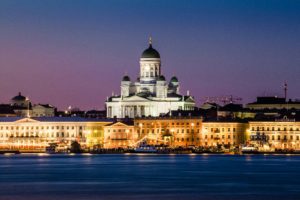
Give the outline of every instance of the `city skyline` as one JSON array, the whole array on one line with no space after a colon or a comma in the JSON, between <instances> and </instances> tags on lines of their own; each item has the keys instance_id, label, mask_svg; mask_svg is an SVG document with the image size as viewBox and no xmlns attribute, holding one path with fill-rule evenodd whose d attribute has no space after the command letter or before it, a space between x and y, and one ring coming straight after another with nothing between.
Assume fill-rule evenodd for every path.
<instances>
[{"instance_id":1,"label":"city skyline","mask_svg":"<svg viewBox=\"0 0 300 200\"><path fill-rule=\"evenodd\" d=\"M293 1L275 1L272 5L264 1L191 1L184 5L179 1L140 2L133 0L129 7L125 2L115 0L110 2L91 1L87 3L82 1L70 2L44 1L40 3L36 1L0 1L0 26L1 30L0 63L1 68L0 79L0 103L6 103L20 91L35 103L49 103L63 110L70 105L84 109L103 109L105 99L113 93L120 94L119 82L126 73L133 79L137 78L139 70L139 58L142 52L147 46L149 36L153 37L153 45L161 54L163 72L168 80L175 74L182 84L181 93L185 94L187 90L191 91L198 105L203 97L210 96L232 95L242 97L245 103L254 101L256 96L267 95L283 95L283 85L286 80L289 86L288 98L299 98L299 86L300 62L298 54L300 48L298 36L300 32L299 13L300 3Z\"/></svg>"}]
</instances>

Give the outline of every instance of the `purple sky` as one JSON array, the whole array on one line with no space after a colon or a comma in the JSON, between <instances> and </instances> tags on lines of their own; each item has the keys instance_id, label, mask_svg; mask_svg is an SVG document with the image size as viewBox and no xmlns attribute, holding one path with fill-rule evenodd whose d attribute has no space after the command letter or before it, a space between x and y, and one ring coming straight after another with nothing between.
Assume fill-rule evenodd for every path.
<instances>
[{"instance_id":1,"label":"purple sky","mask_svg":"<svg viewBox=\"0 0 300 200\"><path fill-rule=\"evenodd\" d=\"M300 1L258 0L209 0L205 1L193 0L186 1L166 0L157 1L149 0L142 1L138 0L87 1L83 0L26 0L0 0L0 103L6 103L20 91L35 103L50 103L62 109L70 105L84 109L103 109L105 100L112 92L119 93L121 77L127 72L135 80L139 71L139 58L143 50L148 46L147 41L149 36L153 36L153 46L160 52L162 60L162 71L168 80L173 75L177 75L181 84L181 92L191 91L199 104L202 97L211 96L232 95L242 97L244 103L255 100L257 95L283 95L283 84L286 79L289 85L288 98L300 98Z\"/></svg>"}]
</instances>

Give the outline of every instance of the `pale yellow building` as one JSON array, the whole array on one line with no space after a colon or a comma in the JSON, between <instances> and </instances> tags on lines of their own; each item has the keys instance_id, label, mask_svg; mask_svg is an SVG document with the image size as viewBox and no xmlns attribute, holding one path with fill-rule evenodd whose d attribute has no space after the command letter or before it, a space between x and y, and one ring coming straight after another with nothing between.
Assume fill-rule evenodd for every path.
<instances>
[{"instance_id":1,"label":"pale yellow building","mask_svg":"<svg viewBox=\"0 0 300 200\"><path fill-rule=\"evenodd\" d=\"M132 147L136 146L136 143L138 139L134 129L133 123L123 122L119 121L104 126L104 148L125 148Z\"/></svg>"},{"instance_id":2,"label":"pale yellow building","mask_svg":"<svg viewBox=\"0 0 300 200\"><path fill-rule=\"evenodd\" d=\"M246 122L241 122L233 121L235 122L227 121L215 121L211 122L202 122L201 146L212 146L214 147L220 145L224 146L229 148L234 146L238 146L243 143L244 143L245 139L245 133L247 129L248 125Z\"/></svg>"},{"instance_id":3,"label":"pale yellow building","mask_svg":"<svg viewBox=\"0 0 300 200\"><path fill-rule=\"evenodd\" d=\"M218 121L210 122L203 122L200 117L165 117L163 118L143 118L135 120L135 130L137 133L140 140L144 138L147 142L149 144L157 145L162 144L167 145L171 147L187 147L191 146L214 147L218 146L218 145L231 147L233 146L237 146L244 142L244 138L247 127L247 123L243 122L222 122Z\"/></svg>"},{"instance_id":4,"label":"pale yellow building","mask_svg":"<svg viewBox=\"0 0 300 200\"><path fill-rule=\"evenodd\" d=\"M258 146L262 150L268 151L272 151L276 149L287 149L300 150L300 122L293 120L285 118L281 120L267 121L255 121L249 122L249 128L247 132L247 139L248 143Z\"/></svg>"},{"instance_id":5,"label":"pale yellow building","mask_svg":"<svg viewBox=\"0 0 300 200\"><path fill-rule=\"evenodd\" d=\"M178 147L199 146L201 143L201 137L202 119L198 117L197 118L191 117L159 117L157 118L142 118L136 119L134 124L136 132L140 141L146 140L147 144L156 145L167 145L171 147Z\"/></svg>"},{"instance_id":6,"label":"pale yellow building","mask_svg":"<svg viewBox=\"0 0 300 200\"><path fill-rule=\"evenodd\" d=\"M31 118L9 117L2 117L0 120L0 148L3 149L26 150L32 150L41 151L45 150L45 147L52 143L56 143L59 148L69 148L72 141L78 141L83 148L89 148L95 146L93 145L103 146L103 126L112 122L109 120L104 120L100 121L75 117L49 117Z\"/></svg>"}]
</instances>

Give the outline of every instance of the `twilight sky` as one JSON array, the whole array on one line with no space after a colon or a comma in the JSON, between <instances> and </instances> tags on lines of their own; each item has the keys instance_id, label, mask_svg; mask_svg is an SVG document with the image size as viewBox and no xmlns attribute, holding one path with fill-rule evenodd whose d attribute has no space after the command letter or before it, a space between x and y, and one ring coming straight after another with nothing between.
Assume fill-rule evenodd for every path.
<instances>
[{"instance_id":1,"label":"twilight sky","mask_svg":"<svg viewBox=\"0 0 300 200\"><path fill-rule=\"evenodd\" d=\"M289 83L288 98L300 98L300 1L294 0L141 0L42 0L0 0L0 103L6 103L20 91L35 103L50 103L62 109L70 105L84 109L103 109L105 100L112 92L119 93L121 77L127 72L134 81L139 73L139 58L142 52L148 45L147 41L150 34L153 39L153 46L160 52L162 60L162 71L168 80L175 74L179 78L182 93L189 89L200 105L202 97L211 96L232 95L242 97L244 103L254 100L257 95L283 95L282 85L285 80Z\"/></svg>"}]
</instances>

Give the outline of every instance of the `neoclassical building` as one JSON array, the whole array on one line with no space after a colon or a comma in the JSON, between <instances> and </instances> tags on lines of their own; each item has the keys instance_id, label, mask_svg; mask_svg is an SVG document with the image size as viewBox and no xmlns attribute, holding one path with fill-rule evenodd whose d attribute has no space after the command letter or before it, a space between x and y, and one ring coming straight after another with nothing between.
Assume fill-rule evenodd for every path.
<instances>
[{"instance_id":1,"label":"neoclassical building","mask_svg":"<svg viewBox=\"0 0 300 200\"><path fill-rule=\"evenodd\" d=\"M181 95L179 89L181 88L177 77L173 76L169 82L166 79L161 72L161 60L159 52L152 47L152 42L150 37L149 43L149 47L145 50L143 52L140 59L140 73L138 78L134 83L128 75L124 76L121 82L121 95L114 95L108 98L106 102L107 116L109 118L117 117L118 118L123 118L127 117L132 118L136 117L149 116L156 117L167 113L173 110L193 110L195 105L194 98L187 93L187 95Z\"/></svg>"}]
</instances>

